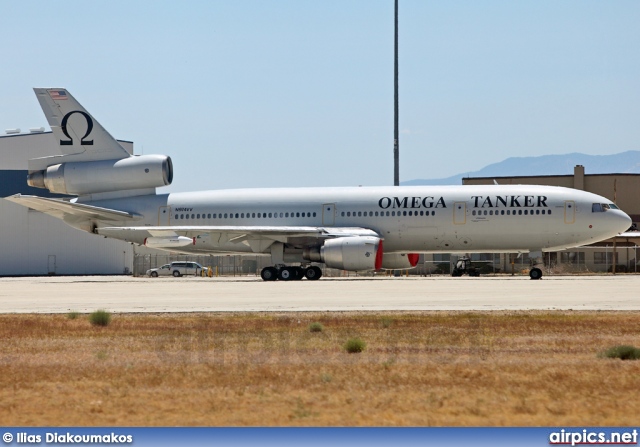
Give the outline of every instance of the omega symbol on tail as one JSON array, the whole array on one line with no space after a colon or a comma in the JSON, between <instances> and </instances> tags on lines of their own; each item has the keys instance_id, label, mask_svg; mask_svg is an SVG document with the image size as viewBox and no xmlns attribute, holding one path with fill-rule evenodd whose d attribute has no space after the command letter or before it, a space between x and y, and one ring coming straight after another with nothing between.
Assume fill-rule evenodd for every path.
<instances>
[{"instance_id":1,"label":"omega symbol on tail","mask_svg":"<svg viewBox=\"0 0 640 447\"><path fill-rule=\"evenodd\" d=\"M87 124L87 129L83 137L81 138L80 143L82 145L93 145L93 140L89 140L85 141L85 138L90 135L93 128L93 122L91 117L86 112L80 111L73 111L66 114L62 119L61 128L64 134L70 140L60 140L60 145L73 145L73 139L69 134L67 128L67 122L70 116L77 113L81 114L86 120Z\"/></svg>"}]
</instances>

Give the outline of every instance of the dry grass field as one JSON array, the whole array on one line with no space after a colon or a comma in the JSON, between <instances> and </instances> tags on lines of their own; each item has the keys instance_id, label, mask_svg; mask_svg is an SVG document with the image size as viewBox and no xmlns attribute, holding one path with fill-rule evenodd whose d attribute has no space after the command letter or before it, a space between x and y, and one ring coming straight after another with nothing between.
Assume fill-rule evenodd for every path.
<instances>
[{"instance_id":1,"label":"dry grass field","mask_svg":"<svg viewBox=\"0 0 640 447\"><path fill-rule=\"evenodd\" d=\"M640 421L640 362L599 358L598 353L613 345L628 344L640 346L640 312L428 312L392 313L131 314L113 315L110 326L93 327L85 314L73 320L64 315L0 315L0 418L6 426L62 425L67 426L438 426L638 425ZM367 344L362 353L350 354L343 349L347 339L357 336ZM312 322L321 322L321 332L309 331Z\"/></svg>"}]
</instances>

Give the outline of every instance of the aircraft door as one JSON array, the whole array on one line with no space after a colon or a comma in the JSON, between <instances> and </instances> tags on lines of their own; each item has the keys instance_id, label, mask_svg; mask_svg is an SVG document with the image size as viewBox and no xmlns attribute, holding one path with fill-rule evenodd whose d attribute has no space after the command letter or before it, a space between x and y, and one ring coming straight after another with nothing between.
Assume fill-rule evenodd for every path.
<instances>
[{"instance_id":1,"label":"aircraft door","mask_svg":"<svg viewBox=\"0 0 640 447\"><path fill-rule=\"evenodd\" d=\"M327 226L331 226L335 224L335 204L324 204L323 206L322 217L322 224Z\"/></svg>"},{"instance_id":2,"label":"aircraft door","mask_svg":"<svg viewBox=\"0 0 640 447\"><path fill-rule=\"evenodd\" d=\"M161 206L160 208L159 206L158 217L158 225L161 226L169 226L170 224L171 207L169 206Z\"/></svg>"},{"instance_id":3,"label":"aircraft door","mask_svg":"<svg viewBox=\"0 0 640 447\"><path fill-rule=\"evenodd\" d=\"M575 222L575 217L576 209L575 202L573 201L565 201L564 214L564 220L565 224L574 224Z\"/></svg>"},{"instance_id":4,"label":"aircraft door","mask_svg":"<svg viewBox=\"0 0 640 447\"><path fill-rule=\"evenodd\" d=\"M454 210L453 221L454 225L462 225L466 223L466 202L454 202Z\"/></svg>"}]
</instances>

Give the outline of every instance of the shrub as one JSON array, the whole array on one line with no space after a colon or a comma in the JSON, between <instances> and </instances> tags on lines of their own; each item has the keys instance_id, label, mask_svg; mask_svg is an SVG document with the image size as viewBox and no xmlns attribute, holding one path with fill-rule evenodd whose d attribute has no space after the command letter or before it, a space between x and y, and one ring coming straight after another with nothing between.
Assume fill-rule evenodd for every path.
<instances>
[{"instance_id":1,"label":"shrub","mask_svg":"<svg viewBox=\"0 0 640 447\"><path fill-rule=\"evenodd\" d=\"M318 322L314 322L309 325L309 331L312 332L323 332L324 328L322 324Z\"/></svg>"},{"instance_id":2,"label":"shrub","mask_svg":"<svg viewBox=\"0 0 640 447\"><path fill-rule=\"evenodd\" d=\"M76 311L71 311L67 314L67 318L71 320L73 320L77 319L80 315L80 313Z\"/></svg>"},{"instance_id":3,"label":"shrub","mask_svg":"<svg viewBox=\"0 0 640 447\"><path fill-rule=\"evenodd\" d=\"M612 358L618 358L622 360L636 360L640 359L640 349L633 346L627 345L620 345L609 348L601 354L601 357Z\"/></svg>"},{"instance_id":4,"label":"shrub","mask_svg":"<svg viewBox=\"0 0 640 447\"><path fill-rule=\"evenodd\" d=\"M351 338L345 343L344 348L348 353L359 353L363 351L366 347L366 343L362 340L358 338Z\"/></svg>"},{"instance_id":5,"label":"shrub","mask_svg":"<svg viewBox=\"0 0 640 447\"><path fill-rule=\"evenodd\" d=\"M110 323L111 315L105 310L100 309L90 314L89 319L92 325L99 326L106 326Z\"/></svg>"}]
</instances>

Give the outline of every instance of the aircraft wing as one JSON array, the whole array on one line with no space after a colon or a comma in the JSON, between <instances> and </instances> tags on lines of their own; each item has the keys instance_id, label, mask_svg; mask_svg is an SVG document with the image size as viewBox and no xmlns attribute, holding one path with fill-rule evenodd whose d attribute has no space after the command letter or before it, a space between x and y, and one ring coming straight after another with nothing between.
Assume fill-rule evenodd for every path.
<instances>
[{"instance_id":1,"label":"aircraft wing","mask_svg":"<svg viewBox=\"0 0 640 447\"><path fill-rule=\"evenodd\" d=\"M381 237L376 232L370 229L354 227L323 227L301 226L140 226L138 227L103 227L96 230L99 234L120 239L133 241L148 237L169 237L182 236L199 239L218 245L224 245L228 243L237 244L243 243L251 248L256 253L264 252L274 242L288 243L301 246L316 245L320 240L351 236L368 236Z\"/></svg>"},{"instance_id":2,"label":"aircraft wing","mask_svg":"<svg viewBox=\"0 0 640 447\"><path fill-rule=\"evenodd\" d=\"M112 221L135 220L141 217L131 213L83 204L73 203L65 200L39 197L35 196L17 194L4 199L18 204L41 212L63 220L67 217L72 216L76 218L87 219L98 219L104 221Z\"/></svg>"}]
</instances>

